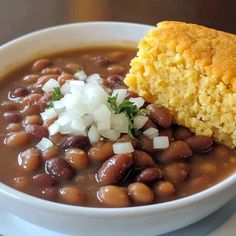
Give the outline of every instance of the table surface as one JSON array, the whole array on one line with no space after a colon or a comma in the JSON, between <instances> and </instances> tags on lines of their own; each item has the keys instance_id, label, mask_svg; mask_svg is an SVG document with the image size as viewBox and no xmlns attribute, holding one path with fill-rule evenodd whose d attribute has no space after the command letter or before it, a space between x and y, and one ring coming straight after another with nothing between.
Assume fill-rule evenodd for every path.
<instances>
[{"instance_id":1,"label":"table surface","mask_svg":"<svg viewBox=\"0 0 236 236\"><path fill-rule=\"evenodd\" d=\"M202 220L192 225L182 229L163 235L164 236L207 236L205 235L214 236L236 236L236 197L233 199L214 213ZM67 236L69 235L54 232L34 225L5 212L0 209L0 235L7 236L32 236L32 231L34 236Z\"/></svg>"}]
</instances>

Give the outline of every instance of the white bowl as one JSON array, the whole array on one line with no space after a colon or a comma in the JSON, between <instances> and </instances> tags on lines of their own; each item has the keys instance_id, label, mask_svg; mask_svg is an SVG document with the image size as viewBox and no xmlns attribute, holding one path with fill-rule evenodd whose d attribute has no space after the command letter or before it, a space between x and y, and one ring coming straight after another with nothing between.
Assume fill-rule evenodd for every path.
<instances>
[{"instance_id":1,"label":"white bowl","mask_svg":"<svg viewBox=\"0 0 236 236\"><path fill-rule=\"evenodd\" d=\"M97 208L73 206L46 201L20 192L0 183L0 207L1 207L21 218L40 226L73 235L129 235L133 235L137 236L142 235L155 235L164 233L175 230L188 225L197 221L208 215L223 205L235 195L236 191L236 173L218 184L202 192L182 199L160 204L136 207L124 208ZM136 44L139 40L152 26L126 23L102 22L92 22L90 23L80 23L55 27L33 33L17 39L0 47L0 77L8 71L26 63L32 59L52 53L86 46L107 45L131 45Z\"/></svg>"}]
</instances>

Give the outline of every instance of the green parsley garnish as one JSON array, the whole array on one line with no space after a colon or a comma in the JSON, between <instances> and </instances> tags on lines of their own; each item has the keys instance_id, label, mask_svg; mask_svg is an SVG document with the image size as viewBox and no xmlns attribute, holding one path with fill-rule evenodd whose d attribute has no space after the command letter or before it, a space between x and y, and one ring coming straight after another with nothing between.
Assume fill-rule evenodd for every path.
<instances>
[{"instance_id":1,"label":"green parsley garnish","mask_svg":"<svg viewBox=\"0 0 236 236\"><path fill-rule=\"evenodd\" d=\"M52 95L52 99L47 103L48 107L48 108L52 108L53 106L53 102L56 101L60 100L61 98L61 92L59 87L55 87L54 89L53 87Z\"/></svg>"},{"instance_id":2,"label":"green parsley garnish","mask_svg":"<svg viewBox=\"0 0 236 236\"><path fill-rule=\"evenodd\" d=\"M149 114L149 111L146 109L140 109L132 102L126 99L125 99L120 103L122 104L117 105L117 95L115 96L109 96L107 101L110 106L115 113L116 114L118 114L124 112L126 115L128 119L129 124L128 129L128 135L131 137L139 136L142 133L138 130L134 129L133 125L134 119L136 116L141 115L145 115Z\"/></svg>"}]
</instances>

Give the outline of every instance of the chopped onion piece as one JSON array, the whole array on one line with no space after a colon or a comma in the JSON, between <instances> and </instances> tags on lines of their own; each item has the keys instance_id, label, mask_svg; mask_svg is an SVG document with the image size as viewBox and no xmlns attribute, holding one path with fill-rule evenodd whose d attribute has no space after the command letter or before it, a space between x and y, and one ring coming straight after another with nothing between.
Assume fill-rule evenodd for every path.
<instances>
[{"instance_id":1,"label":"chopped onion piece","mask_svg":"<svg viewBox=\"0 0 236 236\"><path fill-rule=\"evenodd\" d=\"M140 115L138 116L137 116L134 118L133 127L138 130L144 126L148 119L148 117L146 116Z\"/></svg>"},{"instance_id":2,"label":"chopped onion piece","mask_svg":"<svg viewBox=\"0 0 236 236\"><path fill-rule=\"evenodd\" d=\"M132 142L118 142L114 144L113 145L113 150L115 154L121 154L130 153L134 152L134 149L131 143Z\"/></svg>"},{"instance_id":3,"label":"chopped onion piece","mask_svg":"<svg viewBox=\"0 0 236 236\"><path fill-rule=\"evenodd\" d=\"M120 136L120 132L116 131L118 130L112 129L106 129L108 130L103 130L100 132L102 136L109 139L113 141L116 141Z\"/></svg>"},{"instance_id":4,"label":"chopped onion piece","mask_svg":"<svg viewBox=\"0 0 236 236\"><path fill-rule=\"evenodd\" d=\"M83 121L83 119L78 117L77 119L72 120L71 124L71 128L73 129L75 133L77 133L81 135L86 135L85 128L86 130L86 127Z\"/></svg>"},{"instance_id":5,"label":"chopped onion piece","mask_svg":"<svg viewBox=\"0 0 236 236\"><path fill-rule=\"evenodd\" d=\"M77 72L73 75L80 80L82 80L82 81L86 79L87 77L86 73L82 70L81 70Z\"/></svg>"},{"instance_id":6,"label":"chopped onion piece","mask_svg":"<svg viewBox=\"0 0 236 236\"><path fill-rule=\"evenodd\" d=\"M64 110L64 106L63 101L59 100L58 101L54 101L53 104L53 106L57 113L62 113Z\"/></svg>"},{"instance_id":7,"label":"chopped onion piece","mask_svg":"<svg viewBox=\"0 0 236 236\"><path fill-rule=\"evenodd\" d=\"M86 83L95 83L93 82L100 84L102 83L102 80L99 74L93 74L89 76L86 78Z\"/></svg>"},{"instance_id":8,"label":"chopped onion piece","mask_svg":"<svg viewBox=\"0 0 236 236\"><path fill-rule=\"evenodd\" d=\"M53 79L49 79L43 86L42 89L44 92L48 92L53 90L53 88L60 87L60 86L57 80Z\"/></svg>"},{"instance_id":9,"label":"chopped onion piece","mask_svg":"<svg viewBox=\"0 0 236 236\"><path fill-rule=\"evenodd\" d=\"M63 126L67 125L72 121L72 117L68 114L66 112L64 113L54 122L61 126Z\"/></svg>"},{"instance_id":10,"label":"chopped onion piece","mask_svg":"<svg viewBox=\"0 0 236 236\"><path fill-rule=\"evenodd\" d=\"M68 82L71 87L73 86L84 87L85 86L85 82L83 81L79 81L81 80L77 81L79 80L69 80L69 82Z\"/></svg>"},{"instance_id":11,"label":"chopped onion piece","mask_svg":"<svg viewBox=\"0 0 236 236\"><path fill-rule=\"evenodd\" d=\"M58 123L54 123L48 127L49 135L53 135L59 132L60 128L60 125L56 124Z\"/></svg>"},{"instance_id":12,"label":"chopped onion piece","mask_svg":"<svg viewBox=\"0 0 236 236\"><path fill-rule=\"evenodd\" d=\"M110 129L110 123L111 113L107 106L103 104L93 112L93 117L97 125L98 130Z\"/></svg>"},{"instance_id":13,"label":"chopped onion piece","mask_svg":"<svg viewBox=\"0 0 236 236\"><path fill-rule=\"evenodd\" d=\"M90 141L90 143L91 143L93 144L98 142L100 137L99 131L98 130L95 126L91 126L89 130L88 131L88 137Z\"/></svg>"},{"instance_id":14,"label":"chopped onion piece","mask_svg":"<svg viewBox=\"0 0 236 236\"><path fill-rule=\"evenodd\" d=\"M114 89L112 93L112 96L117 96L117 103L118 105L122 103L122 102L125 98L127 94L127 89Z\"/></svg>"},{"instance_id":15,"label":"chopped onion piece","mask_svg":"<svg viewBox=\"0 0 236 236\"><path fill-rule=\"evenodd\" d=\"M69 82L70 81L67 81L62 85L61 90L60 88L62 94L64 95L70 92L70 87L71 89Z\"/></svg>"},{"instance_id":16,"label":"chopped onion piece","mask_svg":"<svg viewBox=\"0 0 236 236\"><path fill-rule=\"evenodd\" d=\"M158 136L159 134L159 133L158 129L151 127L147 129L143 132L144 135L151 139L153 139L153 138Z\"/></svg>"},{"instance_id":17,"label":"chopped onion piece","mask_svg":"<svg viewBox=\"0 0 236 236\"><path fill-rule=\"evenodd\" d=\"M47 120L54 118L58 115L54 108L49 108L44 111L45 112L40 113L41 116L44 121Z\"/></svg>"},{"instance_id":18,"label":"chopped onion piece","mask_svg":"<svg viewBox=\"0 0 236 236\"><path fill-rule=\"evenodd\" d=\"M71 128L71 123L66 124L68 125L62 126L61 125L59 132L62 134L71 134L75 133L74 129Z\"/></svg>"},{"instance_id":19,"label":"chopped onion piece","mask_svg":"<svg viewBox=\"0 0 236 236\"><path fill-rule=\"evenodd\" d=\"M165 149L169 147L169 140L167 136L157 136L159 137L154 137L153 140L153 148L156 149Z\"/></svg>"},{"instance_id":20,"label":"chopped onion piece","mask_svg":"<svg viewBox=\"0 0 236 236\"><path fill-rule=\"evenodd\" d=\"M135 98L130 98L129 101L134 103L138 108L142 107L144 105L145 101L142 97L133 97Z\"/></svg>"},{"instance_id":21,"label":"chopped onion piece","mask_svg":"<svg viewBox=\"0 0 236 236\"><path fill-rule=\"evenodd\" d=\"M126 133L128 132L128 128L129 122L127 117L125 113L120 113L118 114L111 114L111 128L115 129L121 133Z\"/></svg>"},{"instance_id":22,"label":"chopped onion piece","mask_svg":"<svg viewBox=\"0 0 236 236\"><path fill-rule=\"evenodd\" d=\"M93 116L90 114L86 114L88 115L84 115L83 118L84 122L87 127L91 126L94 122Z\"/></svg>"},{"instance_id":23,"label":"chopped onion piece","mask_svg":"<svg viewBox=\"0 0 236 236\"><path fill-rule=\"evenodd\" d=\"M44 151L49 148L53 146L53 144L48 138L44 138L44 136L41 140L36 146L39 150Z\"/></svg>"}]
</instances>

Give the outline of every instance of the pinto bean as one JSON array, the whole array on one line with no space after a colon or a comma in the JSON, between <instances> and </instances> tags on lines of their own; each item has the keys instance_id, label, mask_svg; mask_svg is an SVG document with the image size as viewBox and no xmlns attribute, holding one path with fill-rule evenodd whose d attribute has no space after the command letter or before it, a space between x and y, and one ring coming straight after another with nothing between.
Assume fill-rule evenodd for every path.
<instances>
[{"instance_id":1,"label":"pinto bean","mask_svg":"<svg viewBox=\"0 0 236 236\"><path fill-rule=\"evenodd\" d=\"M91 60L96 64L99 66L105 66L109 64L110 63L110 59L109 61L108 57L104 56L94 56L96 57L92 57Z\"/></svg>"},{"instance_id":2,"label":"pinto bean","mask_svg":"<svg viewBox=\"0 0 236 236\"><path fill-rule=\"evenodd\" d=\"M170 180L171 182L178 183L184 180L188 175L190 171L190 166L185 163L174 163L170 165L169 165L164 168L164 174L165 178Z\"/></svg>"},{"instance_id":3,"label":"pinto bean","mask_svg":"<svg viewBox=\"0 0 236 236\"><path fill-rule=\"evenodd\" d=\"M39 99L38 104L41 112L42 112L47 108L48 104L48 103L52 98L52 94L53 93L50 92L46 93Z\"/></svg>"},{"instance_id":4,"label":"pinto bean","mask_svg":"<svg viewBox=\"0 0 236 236\"><path fill-rule=\"evenodd\" d=\"M18 123L11 123L5 128L10 132L15 132L23 130L22 129L22 125Z\"/></svg>"},{"instance_id":5,"label":"pinto bean","mask_svg":"<svg viewBox=\"0 0 236 236\"><path fill-rule=\"evenodd\" d=\"M107 78L105 82L105 83L108 87L115 88L119 88L123 86L124 86L123 77L120 75L112 75L108 77Z\"/></svg>"},{"instance_id":6,"label":"pinto bean","mask_svg":"<svg viewBox=\"0 0 236 236\"><path fill-rule=\"evenodd\" d=\"M173 132L171 128L166 128L168 129L159 129L159 136L167 136L169 140L169 142L173 142L175 140L173 134Z\"/></svg>"},{"instance_id":7,"label":"pinto bean","mask_svg":"<svg viewBox=\"0 0 236 236\"><path fill-rule=\"evenodd\" d=\"M65 160L74 168L80 170L78 169L83 169L87 167L89 164L89 160L87 155L86 152L78 148L71 148L66 151Z\"/></svg>"},{"instance_id":8,"label":"pinto bean","mask_svg":"<svg viewBox=\"0 0 236 236\"><path fill-rule=\"evenodd\" d=\"M122 75L124 73L125 69L125 68L119 65L112 65L107 67L108 72L112 73L110 74L115 74Z\"/></svg>"},{"instance_id":9,"label":"pinto bean","mask_svg":"<svg viewBox=\"0 0 236 236\"><path fill-rule=\"evenodd\" d=\"M20 132L13 132L8 135L4 140L4 144L6 144L8 146L13 148L25 146L30 140L29 136L26 132L22 131L18 131Z\"/></svg>"},{"instance_id":10,"label":"pinto bean","mask_svg":"<svg viewBox=\"0 0 236 236\"><path fill-rule=\"evenodd\" d=\"M136 182L137 183L133 183L128 186L128 191L129 195L134 203L139 205L140 204L149 204L153 202L154 198L154 194L150 188L146 185L142 183Z\"/></svg>"},{"instance_id":11,"label":"pinto bean","mask_svg":"<svg viewBox=\"0 0 236 236\"><path fill-rule=\"evenodd\" d=\"M48 160L45 165L46 172L51 176L54 177L59 180L67 180L73 178L75 173L72 167L64 160L60 158L54 158L49 160Z\"/></svg>"},{"instance_id":12,"label":"pinto bean","mask_svg":"<svg viewBox=\"0 0 236 236\"><path fill-rule=\"evenodd\" d=\"M37 60L36 63L35 61L32 67L32 71L37 72L38 72L47 67L51 65L53 63L48 59L39 59L41 60Z\"/></svg>"},{"instance_id":13,"label":"pinto bean","mask_svg":"<svg viewBox=\"0 0 236 236\"><path fill-rule=\"evenodd\" d=\"M130 206L130 202L128 194L126 189L124 188L112 185L108 185L102 187L98 190L97 195L99 199L102 203L108 207L125 207Z\"/></svg>"},{"instance_id":14,"label":"pinto bean","mask_svg":"<svg viewBox=\"0 0 236 236\"><path fill-rule=\"evenodd\" d=\"M82 68L79 64L75 63L69 63L65 66L64 71L66 72L73 75L77 72L81 70L82 70Z\"/></svg>"},{"instance_id":15,"label":"pinto bean","mask_svg":"<svg viewBox=\"0 0 236 236\"><path fill-rule=\"evenodd\" d=\"M17 122L21 120L21 117L20 112L16 111L8 111L10 112L5 112L3 115L5 119L8 123L13 123Z\"/></svg>"},{"instance_id":16,"label":"pinto bean","mask_svg":"<svg viewBox=\"0 0 236 236\"><path fill-rule=\"evenodd\" d=\"M39 107L38 105L27 105L27 107L26 105L22 111L21 109L21 113L23 117L24 117L37 114L40 112Z\"/></svg>"},{"instance_id":17,"label":"pinto bean","mask_svg":"<svg viewBox=\"0 0 236 236\"><path fill-rule=\"evenodd\" d=\"M145 167L154 165L154 162L151 156L147 153L142 151L136 150L133 153L134 161L136 166L141 167Z\"/></svg>"},{"instance_id":18,"label":"pinto bean","mask_svg":"<svg viewBox=\"0 0 236 236\"><path fill-rule=\"evenodd\" d=\"M170 144L170 146L161 153L158 158L159 161L166 162L180 159L184 159L192 155L192 152L189 146L185 142L181 141L175 141Z\"/></svg>"},{"instance_id":19,"label":"pinto bean","mask_svg":"<svg viewBox=\"0 0 236 236\"><path fill-rule=\"evenodd\" d=\"M129 169L133 162L133 160L132 155L128 154L121 154L119 155L115 155L104 162L103 164L98 171L96 175L98 181L106 185L113 184L119 181L123 176L125 172Z\"/></svg>"},{"instance_id":20,"label":"pinto bean","mask_svg":"<svg viewBox=\"0 0 236 236\"><path fill-rule=\"evenodd\" d=\"M60 85L62 85L68 80L74 80L75 78L73 75L65 73L64 73L60 75L57 80L58 81Z\"/></svg>"},{"instance_id":21,"label":"pinto bean","mask_svg":"<svg viewBox=\"0 0 236 236\"><path fill-rule=\"evenodd\" d=\"M44 173L39 173L41 174L38 174L34 176L33 177L33 181L37 186L42 187L48 187L54 185L56 183L55 179L54 179L50 176Z\"/></svg>"},{"instance_id":22,"label":"pinto bean","mask_svg":"<svg viewBox=\"0 0 236 236\"><path fill-rule=\"evenodd\" d=\"M111 52L108 56L112 63L113 62L118 62L125 58L126 56L127 55L123 52L119 51L114 51L116 52Z\"/></svg>"},{"instance_id":23,"label":"pinto bean","mask_svg":"<svg viewBox=\"0 0 236 236\"><path fill-rule=\"evenodd\" d=\"M62 71L60 68L56 67L54 68L44 68L41 72L42 75L60 75Z\"/></svg>"},{"instance_id":24,"label":"pinto bean","mask_svg":"<svg viewBox=\"0 0 236 236\"><path fill-rule=\"evenodd\" d=\"M4 111L9 111L16 110L21 108L21 104L19 103L18 103L11 101L3 101L1 104L1 109Z\"/></svg>"},{"instance_id":25,"label":"pinto bean","mask_svg":"<svg viewBox=\"0 0 236 236\"><path fill-rule=\"evenodd\" d=\"M57 156L59 156L60 152L60 148L57 146L53 146L43 151L42 154L43 160L49 160Z\"/></svg>"},{"instance_id":26,"label":"pinto bean","mask_svg":"<svg viewBox=\"0 0 236 236\"><path fill-rule=\"evenodd\" d=\"M71 136L65 139L62 145L63 150L64 149L73 148L78 148L85 149L89 147L90 146L90 142L88 138L88 137L80 135L76 135L78 136Z\"/></svg>"},{"instance_id":27,"label":"pinto bean","mask_svg":"<svg viewBox=\"0 0 236 236\"><path fill-rule=\"evenodd\" d=\"M207 152L211 150L213 145L213 139L211 137L200 135L195 136L189 137L184 140L190 147L193 150L198 152L203 153Z\"/></svg>"},{"instance_id":28,"label":"pinto bean","mask_svg":"<svg viewBox=\"0 0 236 236\"><path fill-rule=\"evenodd\" d=\"M39 78L35 86L37 87L35 88L39 88L43 87L43 86L49 79L53 79L57 80L58 76L59 75L56 74L52 75L44 75Z\"/></svg>"},{"instance_id":29,"label":"pinto bean","mask_svg":"<svg viewBox=\"0 0 236 236\"><path fill-rule=\"evenodd\" d=\"M153 143L152 139L151 139L146 136L142 134L142 136L141 134L138 138L138 149L141 149L149 153L152 153L154 151L153 147Z\"/></svg>"},{"instance_id":30,"label":"pinto bean","mask_svg":"<svg viewBox=\"0 0 236 236\"><path fill-rule=\"evenodd\" d=\"M29 92L27 88L21 87L20 87L13 89L10 93L10 97L14 97L12 98L19 97L23 97L29 94Z\"/></svg>"},{"instance_id":31,"label":"pinto bean","mask_svg":"<svg viewBox=\"0 0 236 236\"><path fill-rule=\"evenodd\" d=\"M42 95L37 93L32 93L34 94L29 94L28 96L24 97L23 102L24 105L28 105L31 104L29 105L36 104L38 102Z\"/></svg>"},{"instance_id":32,"label":"pinto bean","mask_svg":"<svg viewBox=\"0 0 236 236\"><path fill-rule=\"evenodd\" d=\"M89 158L94 161L104 161L108 159L109 158L114 155L113 146L113 142L98 142L89 149L88 154Z\"/></svg>"},{"instance_id":33,"label":"pinto bean","mask_svg":"<svg viewBox=\"0 0 236 236\"><path fill-rule=\"evenodd\" d=\"M29 185L30 182L28 178L23 176L19 177L15 177L14 180L13 184L16 189L22 190L26 189Z\"/></svg>"},{"instance_id":34,"label":"pinto bean","mask_svg":"<svg viewBox=\"0 0 236 236\"><path fill-rule=\"evenodd\" d=\"M140 96L136 93L131 91L128 91L126 96L125 99L134 98L138 97Z\"/></svg>"},{"instance_id":35,"label":"pinto bean","mask_svg":"<svg viewBox=\"0 0 236 236\"><path fill-rule=\"evenodd\" d=\"M42 120L40 116L38 115L29 115L31 116L26 116L23 122L23 124L24 126L31 125L35 124L40 125L42 124Z\"/></svg>"},{"instance_id":36,"label":"pinto bean","mask_svg":"<svg viewBox=\"0 0 236 236\"><path fill-rule=\"evenodd\" d=\"M155 167L150 167L145 169L140 172L136 179L137 179L137 182L141 182L146 183L154 181L152 180L160 179L162 176L161 170L159 168Z\"/></svg>"},{"instance_id":37,"label":"pinto bean","mask_svg":"<svg viewBox=\"0 0 236 236\"><path fill-rule=\"evenodd\" d=\"M141 129L142 130L144 131L145 130L149 128L157 128L156 124L155 124L149 117L147 121Z\"/></svg>"},{"instance_id":38,"label":"pinto bean","mask_svg":"<svg viewBox=\"0 0 236 236\"><path fill-rule=\"evenodd\" d=\"M30 148L25 151L19 154L18 157L18 163L21 168L28 172L32 172L38 169L40 165L40 155L39 151L35 148Z\"/></svg>"},{"instance_id":39,"label":"pinto bean","mask_svg":"<svg viewBox=\"0 0 236 236\"><path fill-rule=\"evenodd\" d=\"M48 137L48 132L47 128L44 127L36 124L32 124L34 125L28 125L25 127L25 131L30 134L34 136L36 138L40 139L44 137Z\"/></svg>"},{"instance_id":40,"label":"pinto bean","mask_svg":"<svg viewBox=\"0 0 236 236\"><path fill-rule=\"evenodd\" d=\"M35 74L29 74L31 75L27 75L23 77L23 82L28 84L32 84L37 82L40 77L39 75Z\"/></svg>"},{"instance_id":41,"label":"pinto bean","mask_svg":"<svg viewBox=\"0 0 236 236\"><path fill-rule=\"evenodd\" d=\"M159 198L163 199L167 199L165 198L172 196L175 192L175 188L173 184L171 182L167 181L160 181L154 188L155 195Z\"/></svg>"},{"instance_id":42,"label":"pinto bean","mask_svg":"<svg viewBox=\"0 0 236 236\"><path fill-rule=\"evenodd\" d=\"M48 187L43 190L42 191L42 198L46 199L47 200L56 201L58 198L58 194L59 192L57 187L49 186L51 187Z\"/></svg>"},{"instance_id":43,"label":"pinto bean","mask_svg":"<svg viewBox=\"0 0 236 236\"><path fill-rule=\"evenodd\" d=\"M177 126L176 128L175 126L174 132L174 136L176 140L184 140L186 138L193 136L193 134L188 128L181 126Z\"/></svg>"},{"instance_id":44,"label":"pinto bean","mask_svg":"<svg viewBox=\"0 0 236 236\"><path fill-rule=\"evenodd\" d=\"M150 104L146 107L150 112L150 116L153 121L163 128L169 128L171 125L173 121L173 118L171 114L168 109L162 107L158 107L158 106L154 104Z\"/></svg>"}]
</instances>

